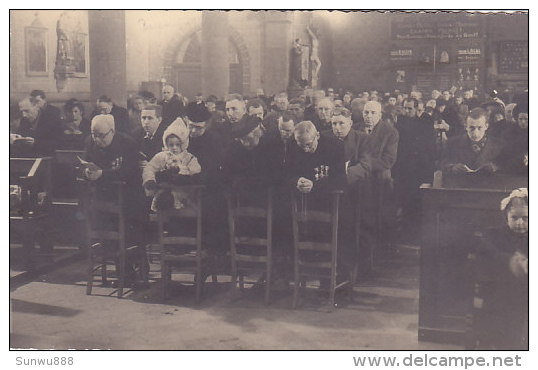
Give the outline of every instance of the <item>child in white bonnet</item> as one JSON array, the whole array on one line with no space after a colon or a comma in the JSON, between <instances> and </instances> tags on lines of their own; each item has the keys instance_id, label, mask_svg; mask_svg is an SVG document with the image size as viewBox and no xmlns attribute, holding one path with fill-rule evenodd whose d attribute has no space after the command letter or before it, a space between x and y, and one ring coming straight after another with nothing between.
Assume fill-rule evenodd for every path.
<instances>
[{"instance_id":1,"label":"child in white bonnet","mask_svg":"<svg viewBox=\"0 0 538 370\"><path fill-rule=\"evenodd\" d=\"M188 205L189 201L190 193L184 190L173 190L170 197L170 192L165 189L158 189L157 182L165 182L178 185L189 184L192 176L201 173L201 168L197 158L187 151L189 140L189 131L184 122L181 118L177 118L165 131L163 135L163 150L155 155L144 168L142 176L143 180L143 185L147 196L154 196L151 207L151 211L155 212L160 209L167 209L171 208L180 209Z\"/></svg>"}]
</instances>

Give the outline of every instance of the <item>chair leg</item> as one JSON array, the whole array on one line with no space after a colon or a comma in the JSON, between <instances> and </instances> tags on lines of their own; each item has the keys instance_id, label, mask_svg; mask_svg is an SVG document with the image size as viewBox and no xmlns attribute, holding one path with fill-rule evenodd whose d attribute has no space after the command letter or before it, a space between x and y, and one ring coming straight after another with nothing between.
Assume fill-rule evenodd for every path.
<instances>
[{"instance_id":1,"label":"chair leg","mask_svg":"<svg viewBox=\"0 0 538 370\"><path fill-rule=\"evenodd\" d=\"M103 260L101 266L100 271L101 269L101 276L102 286L106 286L108 284L107 277L107 265L106 261Z\"/></svg>"},{"instance_id":2,"label":"chair leg","mask_svg":"<svg viewBox=\"0 0 538 370\"><path fill-rule=\"evenodd\" d=\"M195 302L198 303L200 302L202 287L206 278L206 276L202 268L201 262L198 260L196 265L195 284Z\"/></svg>"},{"instance_id":3,"label":"chair leg","mask_svg":"<svg viewBox=\"0 0 538 370\"><path fill-rule=\"evenodd\" d=\"M218 283L218 279L216 274L212 274L212 283Z\"/></svg>"},{"instance_id":4,"label":"chair leg","mask_svg":"<svg viewBox=\"0 0 538 370\"><path fill-rule=\"evenodd\" d=\"M162 291L162 295L163 299L169 298L168 297L168 290L169 278L168 265L165 261L161 261L161 273Z\"/></svg>"},{"instance_id":5,"label":"chair leg","mask_svg":"<svg viewBox=\"0 0 538 370\"><path fill-rule=\"evenodd\" d=\"M265 300L265 304L268 305L269 305L270 301L271 283L271 266L269 262L268 265L266 273L266 283Z\"/></svg>"},{"instance_id":6,"label":"chair leg","mask_svg":"<svg viewBox=\"0 0 538 370\"><path fill-rule=\"evenodd\" d=\"M294 309L296 308L300 282L299 277L298 267L299 266L295 265L294 274L294 288L293 297L292 308Z\"/></svg>"},{"instance_id":7,"label":"chair leg","mask_svg":"<svg viewBox=\"0 0 538 370\"><path fill-rule=\"evenodd\" d=\"M200 302L202 287L202 286L204 283L203 281L204 279L202 275L201 271L200 269L196 276L196 280L195 282L196 288L195 286L196 291L195 302L198 303Z\"/></svg>"},{"instance_id":8,"label":"chair leg","mask_svg":"<svg viewBox=\"0 0 538 370\"><path fill-rule=\"evenodd\" d=\"M239 277L239 286L241 291L245 290L244 289L244 275L240 274Z\"/></svg>"},{"instance_id":9,"label":"chair leg","mask_svg":"<svg viewBox=\"0 0 538 370\"><path fill-rule=\"evenodd\" d=\"M118 288L118 298L122 298L125 285L125 260L125 256L120 256L119 267L117 273L119 285Z\"/></svg>"},{"instance_id":10,"label":"chair leg","mask_svg":"<svg viewBox=\"0 0 538 370\"><path fill-rule=\"evenodd\" d=\"M140 277L144 284L148 284L149 280L149 272L150 268L148 259L148 255L145 251L145 248L144 250L141 257L140 266Z\"/></svg>"},{"instance_id":11,"label":"chair leg","mask_svg":"<svg viewBox=\"0 0 538 370\"><path fill-rule=\"evenodd\" d=\"M331 313L334 309L334 305L336 281L336 271L335 271L331 274L330 285L329 303L330 305L329 310Z\"/></svg>"},{"instance_id":12,"label":"chair leg","mask_svg":"<svg viewBox=\"0 0 538 370\"><path fill-rule=\"evenodd\" d=\"M89 245L88 252L88 261L87 280L86 293L87 295L91 295L93 284L94 263L94 254L93 247Z\"/></svg>"}]
</instances>

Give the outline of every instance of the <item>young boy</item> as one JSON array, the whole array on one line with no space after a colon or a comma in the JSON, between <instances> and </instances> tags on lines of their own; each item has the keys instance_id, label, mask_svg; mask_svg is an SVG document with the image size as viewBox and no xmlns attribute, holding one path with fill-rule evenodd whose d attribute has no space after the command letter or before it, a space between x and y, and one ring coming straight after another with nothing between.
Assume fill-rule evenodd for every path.
<instances>
[{"instance_id":1,"label":"young boy","mask_svg":"<svg viewBox=\"0 0 538 370\"><path fill-rule=\"evenodd\" d=\"M164 149L153 157L144 168L142 176L143 184L147 196L154 196L151 207L152 212L160 210L175 208L180 209L188 205L190 195L188 191L182 190L175 190L159 189L157 183L167 183L175 185L186 185L192 183L192 176L201 173L201 168L197 158L187 151L189 140L189 131L184 122L181 118L177 118L165 131L163 135L163 139Z\"/></svg>"}]
</instances>

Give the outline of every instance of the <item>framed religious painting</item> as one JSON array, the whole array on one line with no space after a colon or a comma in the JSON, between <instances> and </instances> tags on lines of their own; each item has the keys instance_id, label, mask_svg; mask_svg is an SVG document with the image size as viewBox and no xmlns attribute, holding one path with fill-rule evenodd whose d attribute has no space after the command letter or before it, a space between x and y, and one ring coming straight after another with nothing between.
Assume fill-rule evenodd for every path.
<instances>
[{"instance_id":1,"label":"framed religious painting","mask_svg":"<svg viewBox=\"0 0 538 370\"><path fill-rule=\"evenodd\" d=\"M25 40L26 72L27 76L48 76L48 62L47 35L48 29L41 27L25 27Z\"/></svg>"},{"instance_id":2,"label":"framed religious painting","mask_svg":"<svg viewBox=\"0 0 538 370\"><path fill-rule=\"evenodd\" d=\"M73 62L73 77L77 77L81 78L88 77L89 65L88 66L89 57L89 53L88 34L79 32L73 32L71 42Z\"/></svg>"}]
</instances>

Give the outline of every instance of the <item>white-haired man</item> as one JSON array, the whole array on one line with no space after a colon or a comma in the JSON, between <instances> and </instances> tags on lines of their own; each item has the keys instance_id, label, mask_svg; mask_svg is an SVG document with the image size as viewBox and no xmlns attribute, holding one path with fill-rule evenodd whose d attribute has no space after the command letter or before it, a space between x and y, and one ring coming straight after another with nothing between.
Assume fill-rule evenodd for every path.
<instances>
[{"instance_id":1,"label":"white-haired man","mask_svg":"<svg viewBox=\"0 0 538 370\"><path fill-rule=\"evenodd\" d=\"M108 201L117 200L117 182L124 182L124 208L127 230L126 234L128 243L142 245L145 240L144 234L146 218L144 211L144 195L141 182L142 178L139 163L141 159L136 142L129 136L115 130L114 116L107 114L100 114L93 118L91 124L91 140L87 145L84 157L87 162L82 165L82 175L96 187L96 197Z\"/></svg>"}]
</instances>

